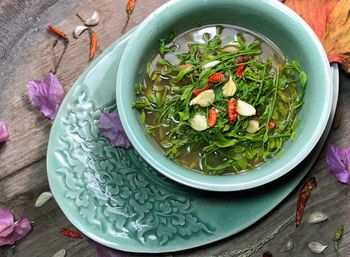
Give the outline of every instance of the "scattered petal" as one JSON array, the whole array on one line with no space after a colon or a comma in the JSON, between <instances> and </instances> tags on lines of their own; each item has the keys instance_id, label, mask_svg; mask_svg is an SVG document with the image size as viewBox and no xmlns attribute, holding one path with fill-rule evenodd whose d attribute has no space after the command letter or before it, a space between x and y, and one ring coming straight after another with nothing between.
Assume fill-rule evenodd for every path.
<instances>
[{"instance_id":1,"label":"scattered petal","mask_svg":"<svg viewBox=\"0 0 350 257\"><path fill-rule=\"evenodd\" d=\"M40 194L35 203L35 207L40 207L42 206L52 198L52 193L50 192L44 192Z\"/></svg>"},{"instance_id":2,"label":"scattered petal","mask_svg":"<svg viewBox=\"0 0 350 257\"><path fill-rule=\"evenodd\" d=\"M207 129L208 128L209 128L207 121L207 119L205 115L200 113L196 113L193 117L189 122L191 127L195 130L198 131L202 131Z\"/></svg>"},{"instance_id":3,"label":"scattered petal","mask_svg":"<svg viewBox=\"0 0 350 257\"><path fill-rule=\"evenodd\" d=\"M248 133L252 133L252 134L257 132L257 130L258 132L260 128L259 126L259 122L256 120L249 120L248 123L249 124L246 130L247 130Z\"/></svg>"},{"instance_id":4,"label":"scattered petal","mask_svg":"<svg viewBox=\"0 0 350 257\"><path fill-rule=\"evenodd\" d=\"M315 224L320 223L329 219L328 215L321 211L316 211L314 212L308 216L307 220L306 221L310 224Z\"/></svg>"},{"instance_id":5,"label":"scattered petal","mask_svg":"<svg viewBox=\"0 0 350 257\"><path fill-rule=\"evenodd\" d=\"M210 68L215 66L221 62L222 61L215 60L217 61L212 61L203 65L202 68L203 69Z\"/></svg>"},{"instance_id":6,"label":"scattered petal","mask_svg":"<svg viewBox=\"0 0 350 257\"><path fill-rule=\"evenodd\" d=\"M33 80L29 81L28 91L28 95L30 100L32 104L36 109L40 110L44 117L48 118L52 120L54 119L62 101L64 96L64 90L57 77L53 74L49 73L45 79L41 80Z\"/></svg>"},{"instance_id":7,"label":"scattered petal","mask_svg":"<svg viewBox=\"0 0 350 257\"><path fill-rule=\"evenodd\" d=\"M237 111L240 115L245 116L252 116L256 114L256 109L251 105L243 101L239 100L237 100Z\"/></svg>"},{"instance_id":8,"label":"scattered petal","mask_svg":"<svg viewBox=\"0 0 350 257\"><path fill-rule=\"evenodd\" d=\"M335 145L330 145L327 147L326 154L326 161L332 174L336 177L338 181L342 183L349 184L350 186L350 148L348 149L342 149Z\"/></svg>"},{"instance_id":9,"label":"scattered petal","mask_svg":"<svg viewBox=\"0 0 350 257\"><path fill-rule=\"evenodd\" d=\"M210 89L211 90L206 90L202 92L197 96L193 99L191 100L190 105L195 105L197 104L201 106L202 107L206 107L213 103L215 99L215 95L214 90Z\"/></svg>"},{"instance_id":10,"label":"scattered petal","mask_svg":"<svg viewBox=\"0 0 350 257\"><path fill-rule=\"evenodd\" d=\"M291 238L288 238L288 239L284 244L281 250L279 251L282 252L288 252L292 250L294 246L294 243Z\"/></svg>"},{"instance_id":11,"label":"scattered petal","mask_svg":"<svg viewBox=\"0 0 350 257\"><path fill-rule=\"evenodd\" d=\"M100 19L99 15L97 11L94 11L91 17L88 18L85 23L90 26L92 26L97 25Z\"/></svg>"},{"instance_id":12,"label":"scattered petal","mask_svg":"<svg viewBox=\"0 0 350 257\"><path fill-rule=\"evenodd\" d=\"M229 80L223 87L222 90L224 97L229 97L233 96L236 92L236 85L232 78L232 75L231 77L230 75Z\"/></svg>"},{"instance_id":13,"label":"scattered petal","mask_svg":"<svg viewBox=\"0 0 350 257\"><path fill-rule=\"evenodd\" d=\"M323 245L317 242L313 242L315 241L311 242L308 245L308 246L311 251L312 252L316 254L322 253L328 246L327 245Z\"/></svg>"},{"instance_id":14,"label":"scattered petal","mask_svg":"<svg viewBox=\"0 0 350 257\"><path fill-rule=\"evenodd\" d=\"M86 30L88 27L81 25L78 26L74 29L73 34L74 38L76 38L76 39L80 36L82 32Z\"/></svg>"},{"instance_id":15,"label":"scattered petal","mask_svg":"<svg viewBox=\"0 0 350 257\"><path fill-rule=\"evenodd\" d=\"M131 144L122 126L119 116L117 112L114 112L110 113L102 113L100 117L99 126L100 133L107 139L112 146L126 148L126 149L131 147Z\"/></svg>"},{"instance_id":16,"label":"scattered petal","mask_svg":"<svg viewBox=\"0 0 350 257\"><path fill-rule=\"evenodd\" d=\"M88 243L91 245L95 247L96 251L96 257L128 257L128 254L125 252L124 252L106 247L97 243L96 242L89 239L88 238Z\"/></svg>"},{"instance_id":17,"label":"scattered petal","mask_svg":"<svg viewBox=\"0 0 350 257\"><path fill-rule=\"evenodd\" d=\"M13 245L19 240L25 237L30 232L32 228L30 222L27 218L20 218L18 221L14 222L13 215L10 211L7 211L1 208L0 209L0 246L7 245Z\"/></svg>"},{"instance_id":18,"label":"scattered petal","mask_svg":"<svg viewBox=\"0 0 350 257\"><path fill-rule=\"evenodd\" d=\"M1 121L0 122L0 143L5 142L7 142L9 138L9 136L7 128L5 122Z\"/></svg>"},{"instance_id":19,"label":"scattered petal","mask_svg":"<svg viewBox=\"0 0 350 257\"><path fill-rule=\"evenodd\" d=\"M58 253L57 251L53 257L65 257L66 256L66 252L68 252L64 249L59 250Z\"/></svg>"}]
</instances>

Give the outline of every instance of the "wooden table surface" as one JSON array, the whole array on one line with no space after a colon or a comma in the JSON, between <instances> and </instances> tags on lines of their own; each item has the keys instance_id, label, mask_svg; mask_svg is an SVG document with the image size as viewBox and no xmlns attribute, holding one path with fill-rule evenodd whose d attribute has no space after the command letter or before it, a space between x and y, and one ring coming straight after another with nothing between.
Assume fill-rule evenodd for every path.
<instances>
[{"instance_id":1,"label":"wooden table surface","mask_svg":"<svg viewBox=\"0 0 350 257\"><path fill-rule=\"evenodd\" d=\"M85 0L75 1L53 0L0 0L0 119L7 123L10 135L10 141L0 147L0 207L12 210L16 217L27 216L33 223L33 231L24 239L18 242L15 247L0 247L0 257L44 257L53 256L60 248L65 248L68 256L95 256L95 249L88 244L86 240L76 240L61 236L59 232L61 227L75 228L64 215L53 199L39 209L34 207L35 200L41 192L49 190L46 172L46 152L51 122L42 118L41 114L32 108L27 97L27 82L32 79L41 79L52 69L52 60L50 54L50 47L54 39L45 29L48 24L54 25L69 33L79 24L75 12L86 18L96 9L102 19L95 29L99 37L98 55L121 36L120 32L125 19L125 0ZM328 170L325 159L325 151L323 150L308 176L316 176L319 187L313 191L306 210L306 215L317 210L324 211L331 217L330 221L315 225L310 225L303 222L297 230L291 222L274 238L251 256L262 256L264 251L269 250L275 256L314 256L307 247L308 242L317 241L329 245L322 256L350 256L350 193L349 186L338 183ZM159 254L151 256L216 256L225 252L248 247L260 240L264 240L268 235L294 213L300 185L291 195L276 208L257 223L240 233L218 242L198 248L178 253ZM77 40L72 39L57 74L67 92L74 82L88 66L88 55L89 41L86 33ZM332 129L326 144L335 143L343 147L350 147L350 77L341 70L340 75L340 94L336 117L337 128ZM154 10L167 1L162 0L139 1L128 26L129 30L141 22ZM345 224L345 233L338 254L333 248L332 239L335 228L341 224ZM290 253L281 253L280 250L284 242L289 236L296 244ZM145 254L131 254L128 256L150 256Z\"/></svg>"}]
</instances>

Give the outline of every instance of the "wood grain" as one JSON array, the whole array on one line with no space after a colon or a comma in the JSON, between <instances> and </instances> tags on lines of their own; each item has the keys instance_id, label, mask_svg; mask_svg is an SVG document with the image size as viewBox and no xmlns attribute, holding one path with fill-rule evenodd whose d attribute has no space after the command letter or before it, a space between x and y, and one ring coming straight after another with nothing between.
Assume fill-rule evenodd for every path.
<instances>
[{"instance_id":1,"label":"wood grain","mask_svg":"<svg viewBox=\"0 0 350 257\"><path fill-rule=\"evenodd\" d=\"M74 240L61 236L58 230L62 227L73 227L61 211L55 201L51 200L41 208L34 208L35 200L41 192L49 190L46 173L46 151L51 122L42 118L40 114L32 108L27 99L27 82L32 79L42 79L52 68L50 48L54 38L46 32L46 26L50 24L58 27L70 35L74 28L79 22L75 15L77 11L82 17L87 17L96 9L101 17L101 23L94 28L99 37L98 55L118 38L126 18L125 13L126 0L107 0L103 1L93 0L72 1L54 0L1 0L0 8L0 120L4 120L8 126L11 140L5 145L0 146L0 207L13 210L16 217L27 216L33 223L33 230L29 236L17 243L15 248L7 247L0 248L0 257L44 257L53 256L61 247L68 250L67 256L95 256L94 248L89 245L86 240ZM329 214L332 219L327 222L312 226L303 222L297 230L291 222L280 232L276 238L261 248L254 256L261 256L265 250L269 250L276 256L314 256L307 248L308 241L317 241L330 245L323 256L349 256L350 248L350 208L349 204L350 198L349 187L338 183L329 173L326 164L323 150L309 175L316 176L319 186L312 194L307 207L305 216L316 210L321 210ZM234 236L206 246L182 252L155 255L137 254L129 254L136 257L147 256L190 256L194 257L213 256L235 249L242 249L265 237L294 213L298 188L282 203L264 218L249 228ZM57 74L67 92L74 82L89 64L88 59L89 40L86 33L76 40L71 37L69 47ZM349 147L350 137L349 131L350 123L350 77L341 72L340 94L337 112L337 120L340 120L340 126L332 131L326 144L335 143L343 147ZM137 25L150 13L168 0L139 1L129 23L128 30ZM331 239L334 231L339 224L345 224L345 234L337 254L333 249ZM289 236L295 241L295 247L291 253L279 253L280 248Z\"/></svg>"}]
</instances>

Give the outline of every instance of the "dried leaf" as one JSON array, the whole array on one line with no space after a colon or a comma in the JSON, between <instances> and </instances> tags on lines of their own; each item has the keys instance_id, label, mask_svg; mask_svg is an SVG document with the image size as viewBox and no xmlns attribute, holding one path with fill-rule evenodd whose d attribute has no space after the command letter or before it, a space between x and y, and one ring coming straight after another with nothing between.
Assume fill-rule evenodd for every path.
<instances>
[{"instance_id":1,"label":"dried leaf","mask_svg":"<svg viewBox=\"0 0 350 257\"><path fill-rule=\"evenodd\" d=\"M40 194L35 203L35 207L40 207L42 206L52 198L52 193L50 192L44 192Z\"/></svg>"},{"instance_id":2,"label":"dried leaf","mask_svg":"<svg viewBox=\"0 0 350 257\"><path fill-rule=\"evenodd\" d=\"M330 62L339 62L345 70L350 74L350 20L349 16L350 10L350 5L349 0L307 0L302 1L298 0L286 0L284 3L298 13L310 26L314 31L322 43L327 53Z\"/></svg>"},{"instance_id":3,"label":"dried leaf","mask_svg":"<svg viewBox=\"0 0 350 257\"><path fill-rule=\"evenodd\" d=\"M57 251L53 257L65 257L66 255L66 250L64 249L59 250L58 253Z\"/></svg>"}]
</instances>

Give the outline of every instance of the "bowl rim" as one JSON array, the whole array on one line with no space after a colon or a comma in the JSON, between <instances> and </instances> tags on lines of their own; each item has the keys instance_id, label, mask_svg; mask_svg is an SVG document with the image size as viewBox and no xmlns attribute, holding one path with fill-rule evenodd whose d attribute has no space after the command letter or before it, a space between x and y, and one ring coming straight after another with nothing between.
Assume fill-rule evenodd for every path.
<instances>
[{"instance_id":1,"label":"bowl rim","mask_svg":"<svg viewBox=\"0 0 350 257\"><path fill-rule=\"evenodd\" d=\"M124 85L124 78L125 74L121 68L118 71L116 85L116 91L117 107L123 127L129 139L136 150L145 160L148 163L159 172L172 180L187 186L202 190L223 192L244 190L254 188L270 182L284 175L296 167L299 163L305 159L315 146L321 137L326 126L330 114L332 102L333 93L331 89L331 78L329 72L324 73L326 81L326 94L327 100L324 113L320 118L319 125L312 138L308 140L309 144L302 148L296 157L292 159L286 164L265 176L256 178L242 183L241 181L236 182L227 180L228 176L215 176L192 171L190 172L198 175L184 176L176 172L163 163L159 162L152 154L149 150L144 147L137 138L137 132L131 126L128 120L128 115L125 107L122 103L122 99L123 91L122 86L117 85ZM134 32L123 53L119 67L125 66L123 64L129 60L129 54L133 52L137 43L139 38L143 38L143 31L151 21L159 19L162 12L171 7L180 4L185 5L195 1L172 0L161 6L149 15L139 26ZM261 4L266 4L282 12L291 19L296 20L310 37L317 50L322 58L322 64L325 68L327 65L330 72L330 68L327 56L323 47L317 36L305 21L296 13L291 9L278 1L274 0L260 0ZM208 176L226 178L216 182L208 182ZM188 168L176 163L177 168L189 172ZM244 175L245 173L239 174L231 177ZM195 0L202 1L208 2L208 0ZM154 148L153 144L150 141L150 145ZM198 180L198 177L204 178ZM169 159L170 162L175 163ZM190 178L196 176L196 178Z\"/></svg>"}]
</instances>

